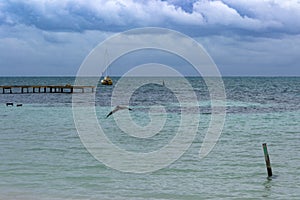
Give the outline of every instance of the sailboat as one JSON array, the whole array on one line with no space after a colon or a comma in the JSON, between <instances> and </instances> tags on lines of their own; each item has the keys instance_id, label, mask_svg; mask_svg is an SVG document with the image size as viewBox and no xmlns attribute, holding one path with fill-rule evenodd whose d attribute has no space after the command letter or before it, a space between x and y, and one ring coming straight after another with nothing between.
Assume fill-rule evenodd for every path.
<instances>
[{"instance_id":1,"label":"sailboat","mask_svg":"<svg viewBox=\"0 0 300 200\"><path fill-rule=\"evenodd\" d=\"M108 67L105 73L105 77L101 80L101 84L104 85L112 85L113 83L112 79L107 75ZM106 61L108 57L108 53L106 49L105 56L106 60L105 58Z\"/></svg>"}]
</instances>

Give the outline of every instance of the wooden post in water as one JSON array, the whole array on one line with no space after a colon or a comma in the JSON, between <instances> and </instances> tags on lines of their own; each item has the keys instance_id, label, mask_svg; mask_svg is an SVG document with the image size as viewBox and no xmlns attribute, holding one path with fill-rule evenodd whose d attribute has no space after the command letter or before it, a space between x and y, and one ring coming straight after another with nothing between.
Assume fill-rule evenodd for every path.
<instances>
[{"instance_id":1,"label":"wooden post in water","mask_svg":"<svg viewBox=\"0 0 300 200\"><path fill-rule=\"evenodd\" d=\"M265 143L262 144L263 147L264 155L267 169L268 177L271 177L272 176L272 172L270 160L267 148L267 144Z\"/></svg>"}]
</instances>

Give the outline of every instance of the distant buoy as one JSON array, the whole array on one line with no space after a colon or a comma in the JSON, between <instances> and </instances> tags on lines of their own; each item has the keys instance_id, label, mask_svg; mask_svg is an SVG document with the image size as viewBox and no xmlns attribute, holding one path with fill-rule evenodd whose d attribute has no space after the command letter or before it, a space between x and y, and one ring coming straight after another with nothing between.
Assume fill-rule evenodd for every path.
<instances>
[{"instance_id":1,"label":"distant buoy","mask_svg":"<svg viewBox=\"0 0 300 200\"><path fill-rule=\"evenodd\" d=\"M15 105L11 102L8 102L7 104L6 102L6 106L11 106Z\"/></svg>"}]
</instances>

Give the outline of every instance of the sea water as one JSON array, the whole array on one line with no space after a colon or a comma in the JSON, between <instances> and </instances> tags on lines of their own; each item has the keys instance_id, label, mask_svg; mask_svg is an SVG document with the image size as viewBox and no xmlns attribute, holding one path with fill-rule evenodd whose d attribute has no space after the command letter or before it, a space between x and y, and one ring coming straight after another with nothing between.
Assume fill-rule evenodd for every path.
<instances>
[{"instance_id":1,"label":"sea water","mask_svg":"<svg viewBox=\"0 0 300 200\"><path fill-rule=\"evenodd\" d=\"M210 96L204 81L200 78L187 78L193 87L199 104L183 105L190 108L190 117L201 117L197 134L190 148L175 162L157 171L145 173L126 173L109 167L92 156L81 141L75 126L72 109L72 95L56 93L0 94L0 199L149 199L300 199L300 78L294 77L223 77L226 93L226 116L223 131L213 150L203 159L199 159L199 151L211 117ZM145 127L149 122L149 108L158 105L165 107L167 119L164 127L160 133L149 138L137 138L129 136L119 129L112 116L106 119L106 115L112 110L111 97L114 87L98 85L96 92L95 107L96 115L107 136L114 144L127 151L140 152L151 152L163 147L171 140L178 129L180 118L180 105L172 91L168 89L168 83L180 89L182 83L174 78L162 78L157 83L145 85L134 92L129 103L133 122ZM74 84L75 77L25 77L9 78L1 77L0 85L59 85ZM267 143L274 177L268 179L261 143ZM5 106L6 102L22 103L23 107ZM200 113L194 112L195 106L200 107ZM136 78L137 84L144 78ZM122 115L121 110L113 115ZM119 78L114 78L114 84ZM165 86L161 85L164 80Z\"/></svg>"}]
</instances>

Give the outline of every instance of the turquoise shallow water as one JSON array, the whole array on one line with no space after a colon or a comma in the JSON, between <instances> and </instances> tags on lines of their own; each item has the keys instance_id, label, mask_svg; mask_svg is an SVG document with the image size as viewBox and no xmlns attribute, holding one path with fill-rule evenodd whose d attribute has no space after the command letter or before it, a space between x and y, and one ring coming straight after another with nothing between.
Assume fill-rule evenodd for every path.
<instances>
[{"instance_id":1,"label":"turquoise shallow water","mask_svg":"<svg viewBox=\"0 0 300 200\"><path fill-rule=\"evenodd\" d=\"M300 93L300 78L224 78L227 100L227 114L224 128L221 136L217 144L211 153L203 159L199 159L198 155L210 117L210 106L205 89L197 78L190 78L191 82L196 89L202 115L198 133L193 143L180 159L165 168L154 172L143 174L124 173L110 168L95 159L85 148L81 142L76 130L72 114L71 95L63 94L50 94L0 95L0 161L0 199L261 199L300 199L300 178L299 174L300 166L300 111L299 107ZM177 102L169 92L166 99L161 98L155 103L162 103L168 110L168 119L163 134L157 135L149 140L137 140L122 134L120 130L116 128L112 118L105 119L106 115L111 109L103 96L109 96L112 89L99 86L97 94L98 99L96 105L97 116L105 128L108 137L116 144L131 151L152 151L163 146L173 137L173 133L178 125L178 113L176 109ZM141 124L147 124L147 109L156 97L156 91L162 92L160 86L150 85L150 89L143 88L132 97L131 107L135 110L132 114L134 120ZM22 81L29 84L35 81L50 84L60 81L64 84L71 82L73 78L0 78L1 84ZM262 148L263 142L267 141L274 175L270 181L267 177ZM23 107L6 107L4 103L8 101L23 102ZM141 105L141 98L137 95L146 95ZM191 112L191 117L196 117L195 113ZM192 107L196 105L184 105Z\"/></svg>"}]
</instances>

